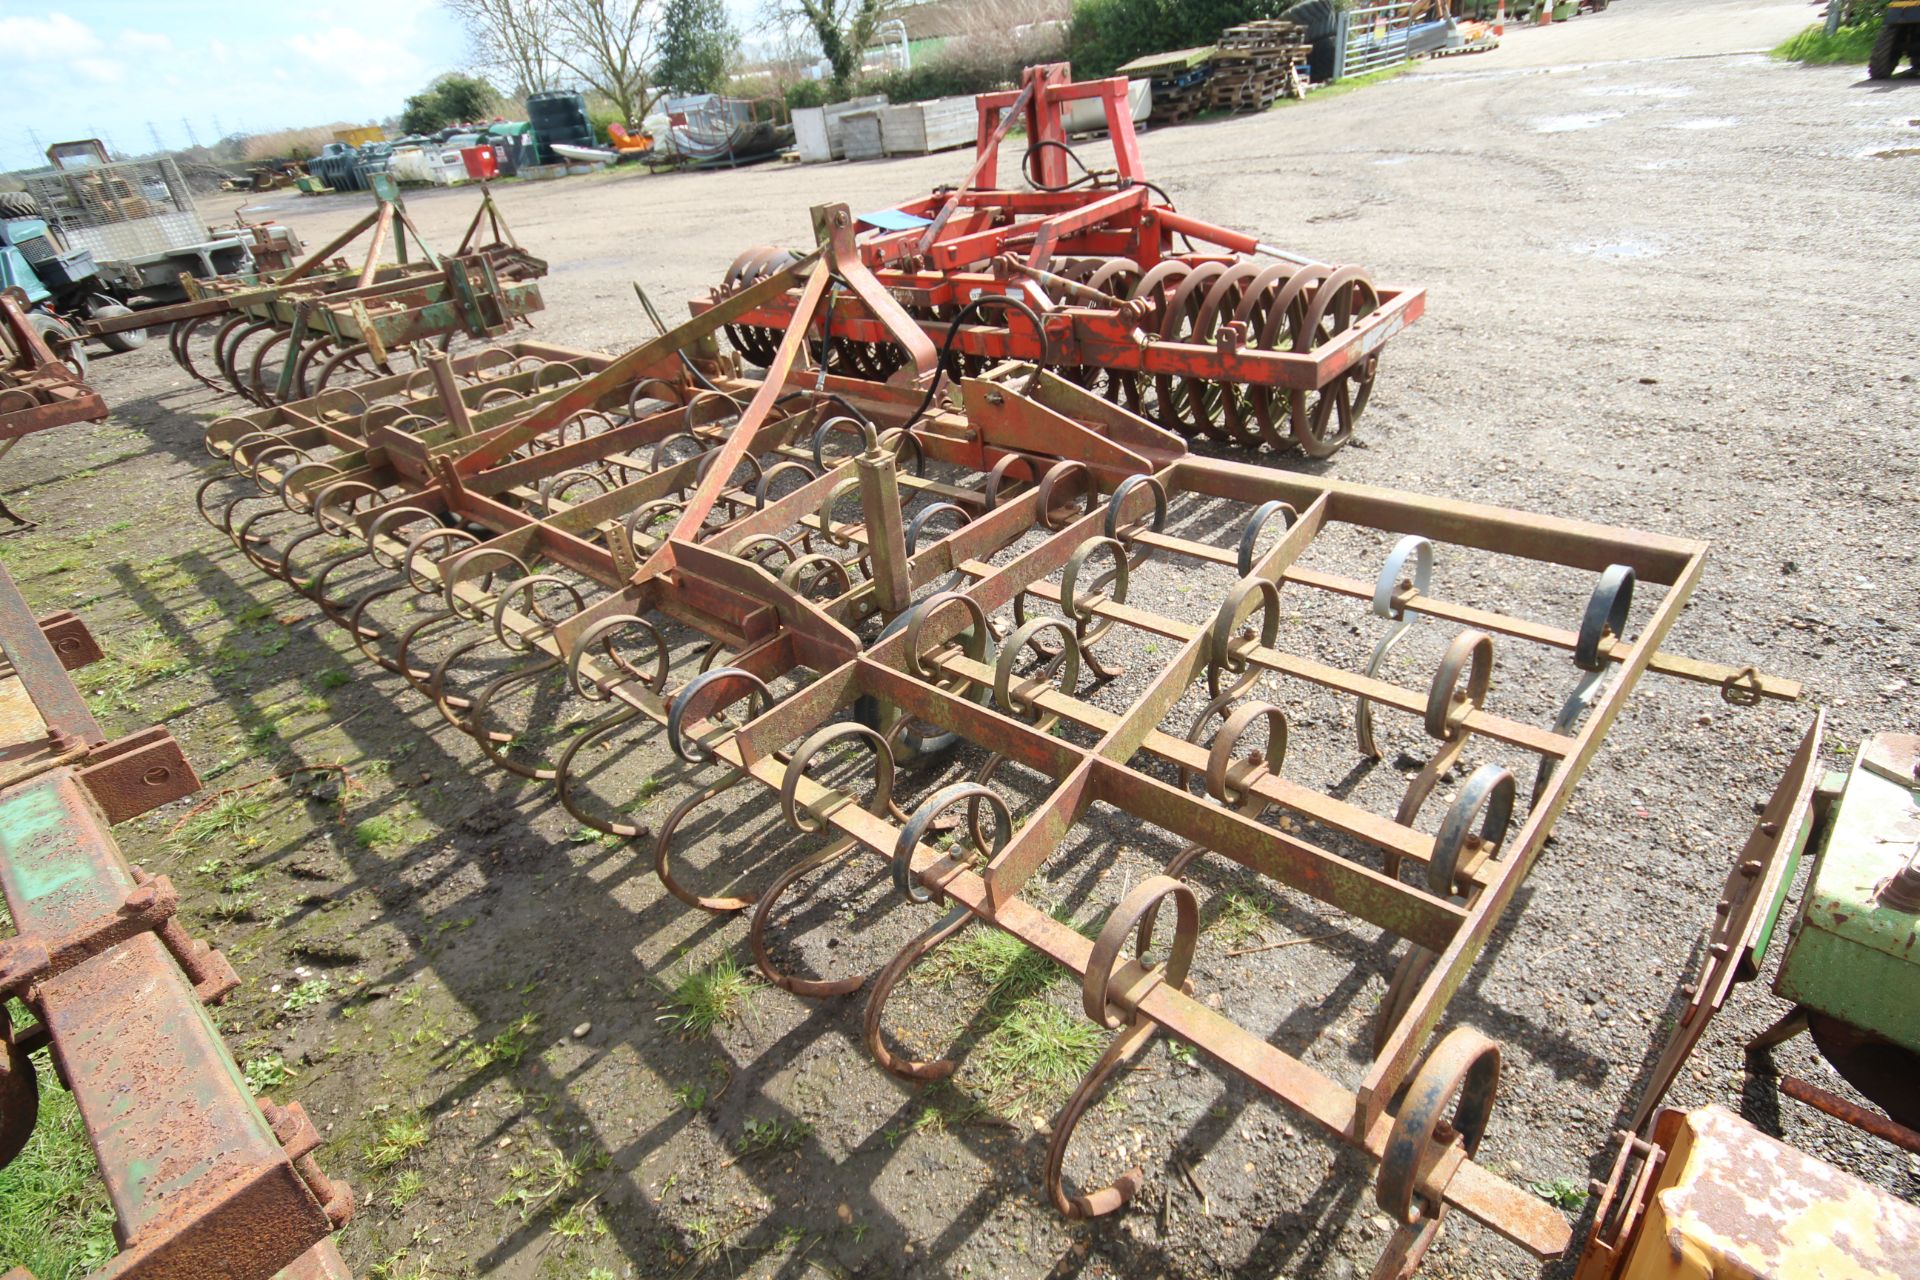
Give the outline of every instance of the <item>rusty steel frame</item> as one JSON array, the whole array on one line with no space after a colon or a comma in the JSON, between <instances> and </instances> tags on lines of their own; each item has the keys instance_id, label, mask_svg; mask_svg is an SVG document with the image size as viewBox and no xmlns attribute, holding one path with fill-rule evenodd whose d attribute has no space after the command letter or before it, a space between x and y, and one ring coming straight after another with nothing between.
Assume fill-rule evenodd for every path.
<instances>
[{"instance_id":1,"label":"rusty steel frame","mask_svg":"<svg viewBox=\"0 0 1920 1280\"><path fill-rule=\"evenodd\" d=\"M455 337L495 338L545 306L537 281L548 265L521 248L484 183L481 202L453 254L434 253L391 191L375 192L375 207L345 231L289 268L205 280L183 279L188 301L85 323L89 337L135 328L169 328L169 351L177 363L200 383L264 405L308 396L353 372L365 377L385 376L397 352L427 346L447 350ZM365 235L365 253L357 266L335 256ZM409 232L423 256L409 259ZM196 353L197 344L210 339L212 349ZM383 261L390 244L396 261Z\"/></svg>"},{"instance_id":2,"label":"rusty steel frame","mask_svg":"<svg viewBox=\"0 0 1920 1280\"><path fill-rule=\"evenodd\" d=\"M1007 359L1060 370L1182 435L1326 457L1345 444L1365 407L1383 344L1424 312L1423 289L1377 287L1359 267L1326 265L1178 212L1144 177L1122 77L1074 84L1066 63L1027 68L1020 90L979 95L975 164L963 182L870 215L858 245L861 261L929 338L940 343L949 373L977 373ZM813 337L821 358L843 373L884 381L900 366L901 327L863 296L848 295L815 317ZM1062 105L1075 100L1098 100L1104 109L1116 167L1069 183ZM727 326L734 345L751 363L765 365L800 305L795 291L762 302ZM693 302L698 315L798 256L764 246L741 254L710 299ZM1028 146L1021 168L1040 189L1026 192L998 186L1000 150L1015 120L1025 123ZM999 315L976 314L990 302Z\"/></svg>"},{"instance_id":3,"label":"rusty steel frame","mask_svg":"<svg viewBox=\"0 0 1920 1280\"><path fill-rule=\"evenodd\" d=\"M0 292L0 452L25 435L81 421L101 421L108 415L104 400L53 352L29 322L24 308L12 293Z\"/></svg>"},{"instance_id":4,"label":"rusty steel frame","mask_svg":"<svg viewBox=\"0 0 1920 1280\"><path fill-rule=\"evenodd\" d=\"M1089 1017L1120 1032L1056 1121L1046 1185L1070 1217L1106 1212L1126 1202L1138 1172L1097 1193L1070 1194L1062 1168L1075 1123L1108 1078L1160 1031L1184 1041L1380 1164L1379 1201L1398 1223L1377 1275L1410 1273L1451 1205L1541 1256L1565 1249L1569 1227L1556 1211L1472 1161L1497 1089L1498 1047L1462 1027L1422 1054L1641 674L1650 669L1718 685L1730 701L1799 697L1797 684L1660 650L1702 571L1702 543L1190 457L1182 440L1058 375L1016 364L960 381L961 408L919 412L920 392L808 368L806 330L835 288L887 306L853 244L845 209L817 210L823 245L659 338L612 359L530 344L211 424L207 445L234 470L203 485L199 507L259 567L310 597L379 665L403 675L497 764L554 786L567 811L598 830L637 839L639 829L581 808L572 766L581 749L631 724L661 728L674 753L725 771L678 809L655 843L656 868L667 890L700 910L753 912L749 935L771 981L807 997L845 995L870 979L801 980L776 969L763 942L771 903L824 858L866 855L887 864L909 900L943 899L953 910L872 978L866 1040L883 1067L916 1079L943 1074L952 1064L906 1062L886 1046L881 1009L904 970L970 923L992 924L1042 952L1080 980ZM1198 921L1180 870L1211 851L1407 941L1360 1085L1349 1088L1211 1009L1184 983ZM1258 676L1277 675L1424 721L1437 748L1393 819L1293 782L1239 740L1260 721L1283 733L1284 711L1243 697ZM670 869L672 830L691 809L749 778L779 798L789 824L830 840L756 899L701 896ZM1094 804L1106 804L1188 841L1187 851L1123 902L1092 941L1021 895ZM1414 690L1292 651L1277 636L1283 591L1369 601L1382 617L1424 616L1463 627L1429 690ZM1442 543L1599 575L1579 627L1564 629L1434 595L1406 558ZM892 803L895 758L918 723L1028 767L1051 782L1015 831L1004 799L980 783L936 795L908 814ZM502 692L544 678L611 710L577 732L557 764L513 762L485 713ZM1572 657L1577 689L1551 728L1513 720L1485 707L1495 638ZM1238 580L1208 626L1179 622L1126 600L1123 567L1150 556L1232 569ZM1179 650L1122 713L1080 697L1072 673L1102 667L1093 645L1116 624L1175 642ZM763 380L740 378L710 345L715 331L797 286L801 302ZM1541 761L1525 817L1512 825L1517 780L1494 765L1475 770L1431 835L1413 824L1435 782L1480 740L1520 749ZM1395 534L1402 542L1376 583L1305 567L1301 556L1336 525ZM1182 499L1251 510L1237 549L1164 533L1165 504ZM994 811L998 834L980 864L924 843L932 820L954 804ZM850 737L874 753L873 796L866 803L806 776L820 749ZM1209 742L1162 727L1176 701L1204 680L1228 722ZM448 684L458 655L495 643L527 660L468 696ZM1162 966L1122 957L1123 942L1170 898L1176 910L1172 957ZM700 672L670 689L666 627L688 628L709 641ZM409 590L434 609L403 634L377 626L372 605ZM909 545L912 505L950 504L959 528ZM417 636L464 622L480 634L422 668ZM1331 830L1342 847L1311 841L1262 816L1273 808ZM351 549L308 569L294 563L302 543L345 536ZM1029 642L1061 644L1037 678L1015 672ZM1665 589L1629 639L1634 581ZM995 616L1044 608L992 654ZM1206 800L1155 777L1149 762L1206 780ZM335 595L348 566L376 570L373 587ZM1081 589L1088 557L1104 548L1114 572ZM855 438L854 454L827 461L820 444L838 431ZM908 458L953 468L958 479L917 475ZM276 553L272 526L289 518L301 532ZM793 468L796 487L772 497L774 468ZM776 697L773 685L802 670L810 679ZM649 654L637 662L614 646L615 635ZM243 481L217 512L210 492ZM934 353L909 347L924 375ZM718 714L745 699L745 721ZM860 707L890 708L871 726Z\"/></svg>"},{"instance_id":5,"label":"rusty steel frame","mask_svg":"<svg viewBox=\"0 0 1920 1280\"><path fill-rule=\"evenodd\" d=\"M94 1276L119 1280L185 1280L217 1274L240 1280L338 1280L346 1274L329 1236L351 1213L351 1189L322 1175L312 1154L321 1141L297 1103L255 1102L204 1007L230 994L239 980L224 956L188 936L176 916L178 896L168 879L126 863L109 827L198 790L200 781L169 734L160 727L108 741L66 673L103 656L82 622L68 612L35 620L4 569L0 570L0 839L0 880L14 932L0 943L0 999L19 999L36 1020L25 1028L0 1015L0 1163L17 1156L35 1126L38 1092L33 1054L46 1050L58 1079L72 1093L116 1216L117 1256Z\"/></svg>"},{"instance_id":6,"label":"rusty steel frame","mask_svg":"<svg viewBox=\"0 0 1920 1280\"><path fill-rule=\"evenodd\" d=\"M0 292L0 457L4 457L24 436L74 423L105 420L108 411L103 398L52 351L28 320L22 302L11 292ZM0 518L10 522L15 530L33 527L33 522L17 514L0 498Z\"/></svg>"}]
</instances>

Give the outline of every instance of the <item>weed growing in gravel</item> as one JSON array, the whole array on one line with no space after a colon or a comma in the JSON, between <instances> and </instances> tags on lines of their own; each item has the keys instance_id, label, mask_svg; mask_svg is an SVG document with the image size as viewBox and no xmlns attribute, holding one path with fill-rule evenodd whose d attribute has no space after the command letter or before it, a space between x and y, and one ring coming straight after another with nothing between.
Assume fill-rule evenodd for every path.
<instances>
[{"instance_id":1,"label":"weed growing in gravel","mask_svg":"<svg viewBox=\"0 0 1920 1280\"><path fill-rule=\"evenodd\" d=\"M601 1236L606 1234L607 1230L605 1223L591 1213L591 1201L572 1206L553 1220L551 1230L555 1235L568 1239L579 1239L588 1235Z\"/></svg>"},{"instance_id":2,"label":"weed growing in gravel","mask_svg":"<svg viewBox=\"0 0 1920 1280\"><path fill-rule=\"evenodd\" d=\"M245 832L259 823L269 811L268 801L249 792L237 792L219 798L187 819L174 834L173 841L185 845L197 845L217 839L240 840Z\"/></svg>"},{"instance_id":3,"label":"weed growing in gravel","mask_svg":"<svg viewBox=\"0 0 1920 1280\"><path fill-rule=\"evenodd\" d=\"M633 799L620 806L619 811L627 815L647 807L651 802L665 787L665 783L659 778L653 775L649 775L640 781Z\"/></svg>"},{"instance_id":4,"label":"weed growing in gravel","mask_svg":"<svg viewBox=\"0 0 1920 1280\"><path fill-rule=\"evenodd\" d=\"M409 1169L404 1171L397 1176L386 1194L387 1204L396 1211L404 1209L424 1188L425 1178L419 1171Z\"/></svg>"},{"instance_id":5,"label":"weed growing in gravel","mask_svg":"<svg viewBox=\"0 0 1920 1280\"><path fill-rule=\"evenodd\" d=\"M1208 912L1213 918L1205 927L1207 931L1216 934L1225 945L1233 947L1260 940L1264 935L1269 919L1265 905L1250 893L1236 889L1217 893L1208 903Z\"/></svg>"},{"instance_id":6,"label":"weed growing in gravel","mask_svg":"<svg viewBox=\"0 0 1920 1280\"><path fill-rule=\"evenodd\" d=\"M1045 990L1061 972L1050 958L1014 936L991 926L977 926L935 952L922 967L929 976L950 987L963 976L979 982L989 988L989 1006L1008 1006L1032 997Z\"/></svg>"},{"instance_id":7,"label":"weed growing in gravel","mask_svg":"<svg viewBox=\"0 0 1920 1280\"><path fill-rule=\"evenodd\" d=\"M708 1090L702 1085L682 1085L674 1087L672 1094L676 1102L686 1110L697 1112L705 1106L708 1096Z\"/></svg>"},{"instance_id":8,"label":"weed growing in gravel","mask_svg":"<svg viewBox=\"0 0 1920 1280\"><path fill-rule=\"evenodd\" d=\"M989 1094L1002 1099L1017 1097L1034 1090L1050 1092L1077 1082L1091 1068L1101 1048L1102 1031L1084 1017L1067 1013L1040 997L1031 997L1012 1006L978 1045L967 1061Z\"/></svg>"},{"instance_id":9,"label":"weed growing in gravel","mask_svg":"<svg viewBox=\"0 0 1920 1280\"><path fill-rule=\"evenodd\" d=\"M403 833L400 825L395 819L384 816L374 816L357 823L353 831L355 842L362 847L376 850L394 847L403 841Z\"/></svg>"},{"instance_id":10,"label":"weed growing in gravel","mask_svg":"<svg viewBox=\"0 0 1920 1280\"><path fill-rule=\"evenodd\" d=\"M1576 1213L1584 1208L1589 1198L1589 1192L1575 1180L1564 1177L1557 1177L1545 1182L1533 1183L1530 1188L1533 1192L1565 1212Z\"/></svg>"},{"instance_id":11,"label":"weed growing in gravel","mask_svg":"<svg viewBox=\"0 0 1920 1280\"><path fill-rule=\"evenodd\" d=\"M48 1068L41 1066L39 1121L23 1151L0 1172L0 1260L29 1270L40 1280L77 1280L103 1264L116 1253L112 1231L114 1216L71 1095L55 1085Z\"/></svg>"},{"instance_id":12,"label":"weed growing in gravel","mask_svg":"<svg viewBox=\"0 0 1920 1280\"><path fill-rule=\"evenodd\" d=\"M724 953L713 963L701 969L691 968L669 996L673 1010L659 1016L658 1021L687 1035L703 1034L722 1024L735 1020L744 1012L751 995L751 980L730 953Z\"/></svg>"},{"instance_id":13,"label":"weed growing in gravel","mask_svg":"<svg viewBox=\"0 0 1920 1280\"><path fill-rule=\"evenodd\" d=\"M1044 992L1063 973L1050 958L1011 934L989 926L978 926L939 949L921 967L928 976L950 987L963 976L988 987L988 1012L998 1012ZM1104 913L1088 923L1074 923L1062 907L1052 913L1054 918L1073 927L1085 936L1094 936L1104 919Z\"/></svg>"},{"instance_id":14,"label":"weed growing in gravel","mask_svg":"<svg viewBox=\"0 0 1920 1280\"><path fill-rule=\"evenodd\" d=\"M424 1114L414 1111L392 1117L381 1126L375 1138L366 1148L365 1156L369 1166L376 1170L392 1168L426 1145L430 1136L430 1122Z\"/></svg>"},{"instance_id":15,"label":"weed growing in gravel","mask_svg":"<svg viewBox=\"0 0 1920 1280\"><path fill-rule=\"evenodd\" d=\"M316 678L316 684L322 691L331 691L344 687L352 682L352 677L350 673L343 669L334 668L320 673Z\"/></svg>"},{"instance_id":16,"label":"weed growing in gravel","mask_svg":"<svg viewBox=\"0 0 1920 1280\"><path fill-rule=\"evenodd\" d=\"M744 1123L742 1135L735 1147L738 1158L744 1160L798 1148L814 1131L814 1125L804 1121L749 1121Z\"/></svg>"},{"instance_id":17,"label":"weed growing in gravel","mask_svg":"<svg viewBox=\"0 0 1920 1280\"><path fill-rule=\"evenodd\" d=\"M285 1085L295 1074L286 1064L283 1057L278 1054L270 1054L248 1060L244 1065L243 1072L250 1091L256 1096Z\"/></svg>"},{"instance_id":18,"label":"weed growing in gravel","mask_svg":"<svg viewBox=\"0 0 1920 1280\"><path fill-rule=\"evenodd\" d=\"M517 1207L523 1222L544 1206L577 1188L586 1173L606 1168L612 1160L606 1153L584 1148L570 1157L556 1150L541 1151L529 1164L511 1166L507 1176L513 1185L493 1201L497 1207Z\"/></svg>"},{"instance_id":19,"label":"weed growing in gravel","mask_svg":"<svg viewBox=\"0 0 1920 1280\"><path fill-rule=\"evenodd\" d=\"M174 677L187 671L191 665L177 650L158 636L148 634L134 645L89 669L82 678L82 689L89 697L99 699L111 710L138 711L138 703L132 695L136 687Z\"/></svg>"},{"instance_id":20,"label":"weed growing in gravel","mask_svg":"<svg viewBox=\"0 0 1920 1280\"><path fill-rule=\"evenodd\" d=\"M532 1035L538 1024L537 1016L530 1013L522 1016L506 1029L489 1041L478 1043L463 1041L458 1047L468 1066L475 1070L482 1070L499 1062L513 1068L518 1065L532 1044Z\"/></svg>"},{"instance_id":21,"label":"weed growing in gravel","mask_svg":"<svg viewBox=\"0 0 1920 1280\"><path fill-rule=\"evenodd\" d=\"M329 979L318 977L303 981L290 990L283 1001L283 1009L290 1012L297 1012L324 1002L333 992L333 984Z\"/></svg>"}]
</instances>

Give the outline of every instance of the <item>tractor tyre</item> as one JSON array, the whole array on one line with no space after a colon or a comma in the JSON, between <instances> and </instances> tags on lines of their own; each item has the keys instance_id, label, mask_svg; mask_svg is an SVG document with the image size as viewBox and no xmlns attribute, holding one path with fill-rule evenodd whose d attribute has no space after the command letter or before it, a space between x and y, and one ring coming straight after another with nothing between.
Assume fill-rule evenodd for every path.
<instances>
[{"instance_id":1,"label":"tractor tyre","mask_svg":"<svg viewBox=\"0 0 1920 1280\"><path fill-rule=\"evenodd\" d=\"M83 345L77 333L59 318L44 311L35 311L28 314L27 319L56 357L68 366L83 381L87 373L87 359Z\"/></svg>"},{"instance_id":2,"label":"tractor tyre","mask_svg":"<svg viewBox=\"0 0 1920 1280\"><path fill-rule=\"evenodd\" d=\"M146 329L136 329L102 335L99 340L111 351L118 353L130 352L143 346L149 337ZM133 314L132 309L113 301L102 298L93 301L88 308L88 318L98 319L115 318Z\"/></svg>"},{"instance_id":3,"label":"tractor tyre","mask_svg":"<svg viewBox=\"0 0 1920 1280\"><path fill-rule=\"evenodd\" d=\"M42 216L40 206L31 194L24 192L0 192L0 219L38 218Z\"/></svg>"},{"instance_id":4,"label":"tractor tyre","mask_svg":"<svg viewBox=\"0 0 1920 1280\"><path fill-rule=\"evenodd\" d=\"M1884 80L1891 78L1899 64L1906 45L1904 29L1883 23L1870 53L1868 64L1869 79Z\"/></svg>"}]
</instances>

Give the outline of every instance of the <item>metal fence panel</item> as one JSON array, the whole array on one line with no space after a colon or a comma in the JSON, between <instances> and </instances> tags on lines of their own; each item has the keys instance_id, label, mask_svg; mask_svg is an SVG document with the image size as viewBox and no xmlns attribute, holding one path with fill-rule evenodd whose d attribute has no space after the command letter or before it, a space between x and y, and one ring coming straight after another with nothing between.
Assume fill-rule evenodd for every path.
<instances>
[{"instance_id":1,"label":"metal fence panel","mask_svg":"<svg viewBox=\"0 0 1920 1280\"><path fill-rule=\"evenodd\" d=\"M74 247L90 249L98 261L126 261L205 241L206 233L178 167L170 157L43 172L26 177L26 184L48 218Z\"/></svg>"},{"instance_id":2,"label":"metal fence panel","mask_svg":"<svg viewBox=\"0 0 1920 1280\"><path fill-rule=\"evenodd\" d=\"M1336 40L1336 79L1358 76L1409 61L1413 55L1410 43L1412 0L1383 0L1379 3L1355 7L1342 13Z\"/></svg>"}]
</instances>

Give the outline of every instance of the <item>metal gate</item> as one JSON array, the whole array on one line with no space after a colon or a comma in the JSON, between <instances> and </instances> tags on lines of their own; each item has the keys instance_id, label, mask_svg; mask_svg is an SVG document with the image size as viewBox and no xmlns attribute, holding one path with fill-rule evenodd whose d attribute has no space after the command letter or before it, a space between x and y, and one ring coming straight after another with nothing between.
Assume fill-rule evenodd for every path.
<instances>
[{"instance_id":1,"label":"metal gate","mask_svg":"<svg viewBox=\"0 0 1920 1280\"><path fill-rule=\"evenodd\" d=\"M1385 0L1381 2L1340 11L1335 31L1333 80L1337 80L1366 74L1409 61L1413 55L1410 42L1412 0Z\"/></svg>"}]
</instances>

